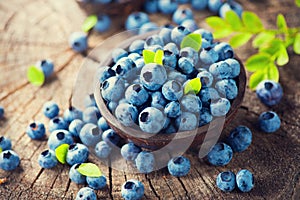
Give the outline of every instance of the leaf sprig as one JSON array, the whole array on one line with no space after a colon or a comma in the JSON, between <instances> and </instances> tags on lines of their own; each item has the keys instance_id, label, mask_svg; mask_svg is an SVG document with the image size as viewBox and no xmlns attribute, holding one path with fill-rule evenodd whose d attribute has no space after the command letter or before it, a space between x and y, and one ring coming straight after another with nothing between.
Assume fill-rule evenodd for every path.
<instances>
[{"instance_id":1,"label":"leaf sprig","mask_svg":"<svg viewBox=\"0 0 300 200\"><path fill-rule=\"evenodd\" d=\"M250 76L249 87L254 90L258 84L263 80L269 79L278 82L279 78L279 72L277 66L281 66L286 65L289 61L289 56L286 49L291 46L296 54L300 54L300 27L294 28L289 28L283 15L279 14L277 17L277 29L266 29L261 20L255 13L247 11L243 12L241 18L233 11L227 11L224 19L216 16L206 18L207 23L214 31L214 37L217 39L224 38L230 36L229 42L232 47L237 48L247 43L253 37L252 46L258 50L258 52L247 59L245 65L247 70L254 73ZM295 0L296 4L300 7L300 0Z\"/></svg>"}]
</instances>

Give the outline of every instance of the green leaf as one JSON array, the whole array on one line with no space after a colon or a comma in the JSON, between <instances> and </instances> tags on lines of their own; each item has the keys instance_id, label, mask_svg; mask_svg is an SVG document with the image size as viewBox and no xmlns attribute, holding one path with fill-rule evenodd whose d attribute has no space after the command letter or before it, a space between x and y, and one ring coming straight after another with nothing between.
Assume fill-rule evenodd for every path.
<instances>
[{"instance_id":1,"label":"green leaf","mask_svg":"<svg viewBox=\"0 0 300 200\"><path fill-rule=\"evenodd\" d=\"M299 7L300 7L300 0L295 0L295 4Z\"/></svg>"},{"instance_id":2,"label":"green leaf","mask_svg":"<svg viewBox=\"0 0 300 200\"><path fill-rule=\"evenodd\" d=\"M300 54L300 33L297 33L295 37L294 44L293 45L293 49L296 54Z\"/></svg>"},{"instance_id":3,"label":"green leaf","mask_svg":"<svg viewBox=\"0 0 300 200\"><path fill-rule=\"evenodd\" d=\"M274 63L270 63L270 64L267 69L267 78L268 80L272 80L276 82L280 81L279 80L279 73L278 69Z\"/></svg>"},{"instance_id":4,"label":"green leaf","mask_svg":"<svg viewBox=\"0 0 300 200\"><path fill-rule=\"evenodd\" d=\"M248 58L245 64L247 70L251 72L257 71L258 70L262 70L268 66L271 61L272 63L271 56L265 53L262 52L260 53L255 54Z\"/></svg>"},{"instance_id":5,"label":"green leaf","mask_svg":"<svg viewBox=\"0 0 300 200\"><path fill-rule=\"evenodd\" d=\"M288 33L288 29L287 24L285 18L282 14L278 14L277 19L277 26L279 30L285 32L283 33Z\"/></svg>"},{"instance_id":6,"label":"green leaf","mask_svg":"<svg viewBox=\"0 0 300 200\"><path fill-rule=\"evenodd\" d=\"M62 144L55 149L55 154L57 159L60 163L65 164L66 162L66 158L69 146L69 144Z\"/></svg>"},{"instance_id":7,"label":"green leaf","mask_svg":"<svg viewBox=\"0 0 300 200\"><path fill-rule=\"evenodd\" d=\"M252 35L251 33L244 32L242 33L238 33L231 38L229 42L232 47L235 48L239 47L243 45L249 41L251 39Z\"/></svg>"},{"instance_id":8,"label":"green leaf","mask_svg":"<svg viewBox=\"0 0 300 200\"><path fill-rule=\"evenodd\" d=\"M276 61L279 66L282 66L288 63L289 61L289 57L286 49L284 45L282 44L281 43L279 51L277 52L278 54L277 59Z\"/></svg>"},{"instance_id":9,"label":"green leaf","mask_svg":"<svg viewBox=\"0 0 300 200\"><path fill-rule=\"evenodd\" d=\"M82 30L85 32L89 32L96 24L98 20L97 16L95 15L90 15L92 16L88 16L85 20L82 26Z\"/></svg>"},{"instance_id":10,"label":"green leaf","mask_svg":"<svg viewBox=\"0 0 300 200\"><path fill-rule=\"evenodd\" d=\"M216 30L214 33L213 31L213 35L215 39L219 39L227 37L233 33L233 31L229 29L221 29L220 30Z\"/></svg>"},{"instance_id":11,"label":"green leaf","mask_svg":"<svg viewBox=\"0 0 300 200\"><path fill-rule=\"evenodd\" d=\"M247 11L246 11L242 13L242 20L246 28L249 32L256 33L261 32L264 28L264 27L260 19L255 13Z\"/></svg>"},{"instance_id":12,"label":"green leaf","mask_svg":"<svg viewBox=\"0 0 300 200\"><path fill-rule=\"evenodd\" d=\"M225 29L229 29L230 27L228 23L223 19L220 17L213 16L211 17L207 17L205 20L208 25L212 28L216 30Z\"/></svg>"},{"instance_id":13,"label":"green leaf","mask_svg":"<svg viewBox=\"0 0 300 200\"><path fill-rule=\"evenodd\" d=\"M82 163L77 169L77 171L81 174L85 176L92 177L100 177L102 174L101 170L99 168L96 164L90 163Z\"/></svg>"},{"instance_id":14,"label":"green leaf","mask_svg":"<svg viewBox=\"0 0 300 200\"><path fill-rule=\"evenodd\" d=\"M272 40L268 43L260 47L259 50L260 52L264 52L273 56L272 57L275 61L276 57L277 59L278 53L280 50L282 44L283 46L283 42L279 39L276 38Z\"/></svg>"},{"instance_id":15,"label":"green leaf","mask_svg":"<svg viewBox=\"0 0 300 200\"><path fill-rule=\"evenodd\" d=\"M200 91L202 86L200 78L197 77L197 78L192 79L186 83L186 85L184 87L184 94L192 93L194 94L198 94Z\"/></svg>"},{"instance_id":16,"label":"green leaf","mask_svg":"<svg viewBox=\"0 0 300 200\"><path fill-rule=\"evenodd\" d=\"M154 63L155 54L156 53L149 50L143 50L142 54L143 52L144 63L146 64L150 63Z\"/></svg>"},{"instance_id":17,"label":"green leaf","mask_svg":"<svg viewBox=\"0 0 300 200\"><path fill-rule=\"evenodd\" d=\"M181 48L187 47L191 47L192 48L196 51L198 52L200 49L202 44L202 40L201 40L202 38L200 34L195 33L191 33L184 37L180 45Z\"/></svg>"},{"instance_id":18,"label":"green leaf","mask_svg":"<svg viewBox=\"0 0 300 200\"><path fill-rule=\"evenodd\" d=\"M257 71L251 75L249 81L249 85L250 89L254 90L261 81L265 80L265 75L266 77L264 70L259 70Z\"/></svg>"},{"instance_id":19,"label":"green leaf","mask_svg":"<svg viewBox=\"0 0 300 200\"><path fill-rule=\"evenodd\" d=\"M241 20L240 18L237 14L237 13L231 10L230 10L226 12L225 17L225 21L231 26L232 30L238 31L242 29L243 29L243 25Z\"/></svg>"},{"instance_id":20,"label":"green leaf","mask_svg":"<svg viewBox=\"0 0 300 200\"><path fill-rule=\"evenodd\" d=\"M258 34L255 38L252 43L253 47L258 48L263 45L267 44L268 43L275 38L275 34L271 32L262 32Z\"/></svg>"},{"instance_id":21,"label":"green leaf","mask_svg":"<svg viewBox=\"0 0 300 200\"><path fill-rule=\"evenodd\" d=\"M0 154L3 150L0 146Z\"/></svg>"},{"instance_id":22,"label":"green leaf","mask_svg":"<svg viewBox=\"0 0 300 200\"><path fill-rule=\"evenodd\" d=\"M44 82L45 80L45 76L42 70L38 68L35 66L30 66L27 71L27 78L30 83L37 86L41 86Z\"/></svg>"},{"instance_id":23,"label":"green leaf","mask_svg":"<svg viewBox=\"0 0 300 200\"><path fill-rule=\"evenodd\" d=\"M163 50L157 50L154 57L154 63L161 65L163 65L163 58L164 54Z\"/></svg>"}]
</instances>

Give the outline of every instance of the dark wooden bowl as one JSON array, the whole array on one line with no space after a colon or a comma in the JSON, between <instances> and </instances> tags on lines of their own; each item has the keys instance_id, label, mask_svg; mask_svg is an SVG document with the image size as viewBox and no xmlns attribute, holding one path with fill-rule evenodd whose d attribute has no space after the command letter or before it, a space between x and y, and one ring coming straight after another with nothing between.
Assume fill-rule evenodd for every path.
<instances>
[{"instance_id":1,"label":"dark wooden bowl","mask_svg":"<svg viewBox=\"0 0 300 200\"><path fill-rule=\"evenodd\" d=\"M236 57L240 64L241 68L240 73L236 80L239 92L237 97L231 102L231 107L224 120L224 117L214 118L211 123L203 126L191 131L185 131L179 132L175 134L163 134L161 133L153 135L144 132L140 130L135 129L131 127L127 127L121 124L109 110L106 105L105 101L102 97L100 92L99 83L95 88L94 95L98 106L102 115L113 130L123 138L128 139L135 143L137 145L144 148L152 150L156 150L161 148L165 146L173 140L177 140L178 144L184 140L192 141L191 144L192 147L197 147L203 143L204 139L207 141L216 137L216 133L221 133L223 127L229 123L234 119L235 115L243 100L245 92L246 84L246 74L245 69L241 61ZM121 44L118 47L126 49L134 40L139 39L144 39L148 36L154 34L151 32L143 35L133 36L126 40ZM112 59L113 58L109 57L102 62L100 66L108 66L112 63ZM209 135L205 136L207 132Z\"/></svg>"},{"instance_id":2,"label":"dark wooden bowl","mask_svg":"<svg viewBox=\"0 0 300 200\"><path fill-rule=\"evenodd\" d=\"M142 8L144 1L145 0L119 0L119 2L112 2L107 4L95 3L87 3L76 0L79 5L88 15L97 14L107 14L111 16L126 16L133 12L134 11L140 11Z\"/></svg>"}]
</instances>

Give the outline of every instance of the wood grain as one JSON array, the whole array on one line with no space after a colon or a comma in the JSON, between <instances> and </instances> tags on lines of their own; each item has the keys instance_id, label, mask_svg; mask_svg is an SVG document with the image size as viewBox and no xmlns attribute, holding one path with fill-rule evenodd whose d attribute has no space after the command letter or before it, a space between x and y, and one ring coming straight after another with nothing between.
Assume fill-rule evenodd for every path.
<instances>
[{"instance_id":1,"label":"wood grain","mask_svg":"<svg viewBox=\"0 0 300 200\"><path fill-rule=\"evenodd\" d=\"M59 165L55 168L50 170L40 168L37 162L38 155L47 148L46 139L42 141L31 141L24 132L28 123L32 120L38 120L48 125L48 120L43 116L41 109L44 102L48 100L53 100L58 103L63 110L68 108L74 82L84 57L74 53L68 48L67 41L69 35L74 31L79 30L86 14L81 10L74 0L54 1L38 0L11 0L0 2L0 104L5 107L5 118L0 120L0 134L12 138L13 149L21 156L21 166L14 171L10 172L0 171L0 178L8 177L7 183L0 185L0 199L73 199L81 186L70 182L68 175L69 166ZM120 188L124 181L133 178L141 180L145 186L145 195L143 199L278 199L300 199L300 119L300 72L299 68L300 62L299 57L290 51L290 60L288 65L279 69L281 74L280 81L283 87L285 95L281 103L271 109L277 112L282 120L282 127L275 134L266 134L260 131L257 126L257 119L260 113L269 109L260 103L253 92L247 89L242 107L238 110L236 118L224 131L225 135L233 128L238 125L247 125L253 132L253 143L245 152L234 154L233 160L226 167L214 167L197 158L197 152L191 150L186 154L191 160L192 166L191 171L186 177L176 178L169 175L166 168L146 175L127 174L99 164L108 180L108 188L97 191L98 199L121 199ZM287 20L289 26L300 26L300 10L294 6L294 0L280 0L276 1L268 0L240 0L246 10L254 11L262 18L265 26L274 28L277 13L283 13ZM229 170L236 172L242 168L246 168L252 171L255 177L255 187L250 193L242 193L235 191L231 193L223 193L216 188L215 179L219 172ZM28 83L25 76L27 67L39 60L49 58L55 61L55 75L41 88L35 87ZM123 29L118 25L105 34L92 34L89 40L91 49L108 37ZM238 55L244 62L254 51L249 44L237 50ZM170 17L158 14L150 16L152 20L162 24L168 21ZM209 12L197 12L196 18L202 27L206 27L203 21L204 17L209 15Z\"/></svg>"}]
</instances>

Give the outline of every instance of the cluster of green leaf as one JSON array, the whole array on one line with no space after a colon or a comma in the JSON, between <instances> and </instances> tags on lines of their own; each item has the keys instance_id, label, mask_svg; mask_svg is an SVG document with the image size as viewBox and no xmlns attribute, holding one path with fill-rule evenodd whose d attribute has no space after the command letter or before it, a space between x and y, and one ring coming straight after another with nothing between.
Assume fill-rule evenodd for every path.
<instances>
[{"instance_id":1,"label":"cluster of green leaf","mask_svg":"<svg viewBox=\"0 0 300 200\"><path fill-rule=\"evenodd\" d=\"M81 174L85 176L94 177L100 177L102 174L101 170L99 168L96 164L90 163L81 163L77 169L77 171ZM68 144L63 144L59 146L55 149L55 154L57 159L60 163L65 164L66 162L66 158L69 146Z\"/></svg>"},{"instance_id":2,"label":"cluster of green leaf","mask_svg":"<svg viewBox=\"0 0 300 200\"><path fill-rule=\"evenodd\" d=\"M247 70L254 73L250 76L249 87L254 90L261 80L273 80L278 82L279 78L279 74L277 66L282 66L288 63L289 57L287 50L288 47L293 46L293 49L296 54L300 54L300 28L289 28L283 15L279 14L277 17L277 29L266 29L262 23L261 20L255 13L247 11L243 12L241 18L233 11L228 11L226 14L224 19L219 17L213 16L206 19L207 24L214 30L214 37L218 39L230 36L229 42L232 47L236 48L245 44L253 37L252 46L258 49L258 52L252 56L248 58L245 64ZM295 1L300 5L300 0Z\"/></svg>"}]
</instances>

